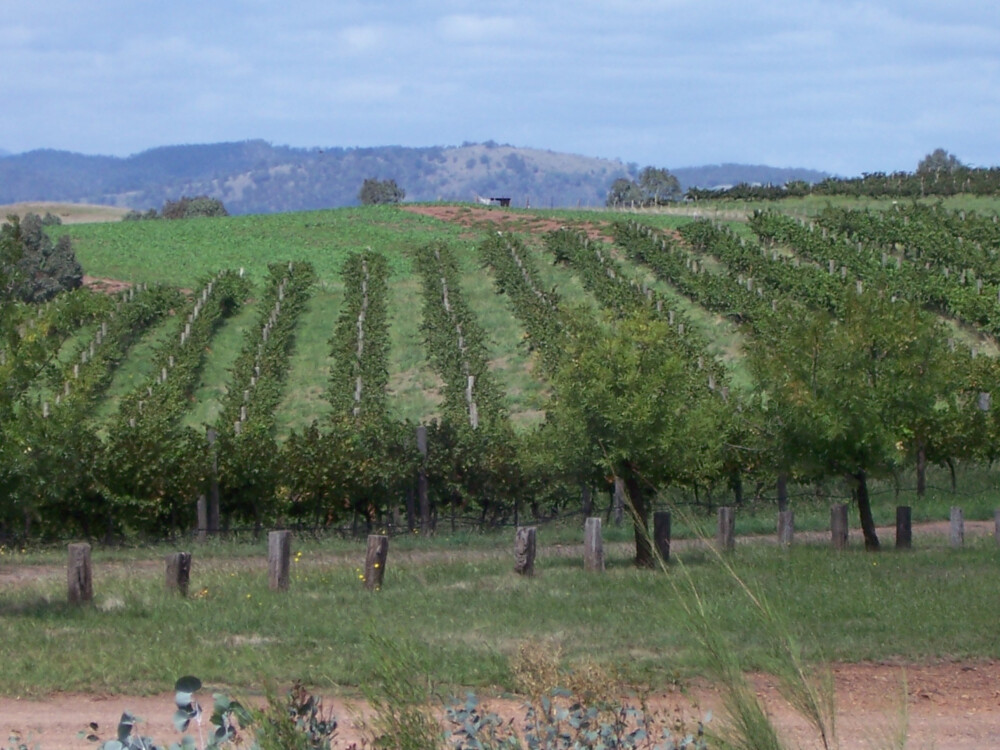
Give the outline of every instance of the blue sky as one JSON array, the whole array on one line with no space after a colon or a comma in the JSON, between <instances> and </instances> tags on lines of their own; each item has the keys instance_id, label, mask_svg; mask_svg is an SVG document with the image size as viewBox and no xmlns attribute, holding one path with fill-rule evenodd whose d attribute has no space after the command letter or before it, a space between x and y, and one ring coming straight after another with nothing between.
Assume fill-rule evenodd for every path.
<instances>
[{"instance_id":1,"label":"blue sky","mask_svg":"<svg viewBox=\"0 0 1000 750\"><path fill-rule=\"evenodd\" d=\"M453 2L448 0L360 1L175 0L172 4L139 0L3 0L0 148L15 152L44 148L123 156L156 146L262 138L280 146L450 145L487 140L672 168L726 162L817 168L839 174L914 169L920 157L940 146L975 166L1000 165L1000 9L995 0L905 1L774 0L770 2L671 0Z\"/></svg>"}]
</instances>

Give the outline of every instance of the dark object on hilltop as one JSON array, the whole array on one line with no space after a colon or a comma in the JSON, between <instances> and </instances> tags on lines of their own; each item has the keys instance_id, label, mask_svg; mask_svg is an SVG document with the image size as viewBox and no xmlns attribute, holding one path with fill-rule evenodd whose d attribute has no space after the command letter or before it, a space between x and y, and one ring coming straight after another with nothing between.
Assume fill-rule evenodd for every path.
<instances>
[{"instance_id":1,"label":"dark object on hilltop","mask_svg":"<svg viewBox=\"0 0 1000 750\"><path fill-rule=\"evenodd\" d=\"M47 301L61 292L78 288L83 284L83 269L75 257L69 237L64 234L55 244L44 230L44 220L37 215L30 213L20 220L16 215L8 216L7 221L0 229L0 242L4 247L3 260L10 265L0 275L12 278L11 294L21 300L30 303Z\"/></svg>"},{"instance_id":2,"label":"dark object on hilltop","mask_svg":"<svg viewBox=\"0 0 1000 750\"><path fill-rule=\"evenodd\" d=\"M379 180L375 178L366 178L359 192L358 198L362 205L399 204L405 197L405 192L393 179Z\"/></svg>"}]
</instances>

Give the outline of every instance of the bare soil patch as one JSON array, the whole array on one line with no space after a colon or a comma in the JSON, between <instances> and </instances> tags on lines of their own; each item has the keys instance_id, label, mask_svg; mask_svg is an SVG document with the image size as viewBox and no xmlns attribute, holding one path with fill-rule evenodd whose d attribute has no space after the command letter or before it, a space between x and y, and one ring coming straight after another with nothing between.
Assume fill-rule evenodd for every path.
<instances>
[{"instance_id":1,"label":"bare soil patch","mask_svg":"<svg viewBox=\"0 0 1000 750\"><path fill-rule=\"evenodd\" d=\"M966 750L1000 747L1000 661L908 665L886 664L838 664L831 667L837 696L837 729L840 748L889 748L902 729L908 735L910 748L944 748ZM97 722L102 740L113 736L120 714L126 709L142 719L142 732L164 743L180 739L172 725L173 693L150 696L102 695L59 693L40 700L25 700L14 697L0 698L1 731L16 731L44 750L93 748L95 744L77 736L91 722ZM723 696L716 686L696 683L681 689L662 691L649 697L649 709L692 730L710 710L718 723ZM751 683L791 747L818 748L822 746L807 723L781 697L770 675L750 674ZM348 697L327 695L323 702L339 720L338 747L345 748L362 739L354 718L369 711L364 702ZM518 699L483 699L487 706L506 718L522 716Z\"/></svg>"},{"instance_id":2,"label":"bare soil patch","mask_svg":"<svg viewBox=\"0 0 1000 750\"><path fill-rule=\"evenodd\" d=\"M83 285L94 291L111 295L120 293L127 290L134 285L130 282L84 275L83 280Z\"/></svg>"},{"instance_id":3,"label":"bare soil patch","mask_svg":"<svg viewBox=\"0 0 1000 750\"><path fill-rule=\"evenodd\" d=\"M432 205L424 205L402 206L403 210L471 228L494 228L498 231L522 232L532 234L543 234L567 226L567 222L523 211L513 212L506 209L447 204L438 206ZM591 239L609 242L609 223L602 221L592 222L573 222L571 226L583 230Z\"/></svg>"}]
</instances>

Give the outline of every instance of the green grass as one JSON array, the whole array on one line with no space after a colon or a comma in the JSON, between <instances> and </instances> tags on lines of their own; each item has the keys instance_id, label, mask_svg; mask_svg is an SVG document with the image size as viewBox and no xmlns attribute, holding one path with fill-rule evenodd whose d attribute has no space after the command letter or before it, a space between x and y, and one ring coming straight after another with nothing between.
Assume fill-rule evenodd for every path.
<instances>
[{"instance_id":1,"label":"green grass","mask_svg":"<svg viewBox=\"0 0 1000 750\"><path fill-rule=\"evenodd\" d=\"M206 557L196 548L191 597L182 599L163 591L161 555L149 555L149 563L112 564L97 557L95 606L75 609L65 604L65 577L49 571L43 579L5 591L0 601L4 694L34 695L56 690L124 692L167 690L179 674L194 673L207 682L256 691L269 679L351 691L373 679L375 661L367 642L370 633L407 643L424 655L429 680L445 689L468 685L486 691L512 688L509 660L523 641L539 641L558 645L569 667L591 661L621 670L629 681L661 686L704 670L704 657L687 625L688 579L706 599L713 627L725 635L747 668L766 668L769 657L767 630L733 579L704 548L683 550L668 573L635 570L626 545L610 547L605 575L585 575L579 555L558 555L542 529L536 578L524 579L512 574L508 534L467 545L438 540L411 553L403 540L392 542L384 587L373 596L357 580L365 551L359 542L300 543L289 593L267 590L264 545L244 547L241 556ZM769 599L804 648L807 658L841 661L1000 657L1000 644L995 625L1000 614L994 583L1000 552L991 539L970 543L960 552L929 542L908 553L832 552L825 543L782 550L769 545L741 546L731 558L738 574Z\"/></svg>"},{"instance_id":2,"label":"green grass","mask_svg":"<svg viewBox=\"0 0 1000 750\"><path fill-rule=\"evenodd\" d=\"M176 320L172 317L168 316L146 331L137 344L133 347L124 362L114 371L111 383L104 397L98 402L94 412L95 419L102 422L116 414L121 399L154 375L154 363L157 350L176 330Z\"/></svg>"},{"instance_id":3,"label":"green grass","mask_svg":"<svg viewBox=\"0 0 1000 750\"><path fill-rule=\"evenodd\" d=\"M222 410L222 403L228 391L229 373L243 347L245 335L248 329L255 325L257 317L260 313L255 299L250 299L238 310L235 315L223 321L219 329L213 337L199 387L193 392L193 407L186 413L184 423L199 430L216 422Z\"/></svg>"},{"instance_id":4,"label":"green grass","mask_svg":"<svg viewBox=\"0 0 1000 750\"><path fill-rule=\"evenodd\" d=\"M201 278L220 269L242 267L258 283L265 278L268 263L300 259L312 262L321 281L336 282L342 261L351 253L370 246L386 252L395 279L409 274L408 251L435 239L458 237L460 228L390 207L370 208L166 221L140 221L54 227L52 235L70 234L78 258L88 274L133 282L161 282L193 289Z\"/></svg>"}]
</instances>

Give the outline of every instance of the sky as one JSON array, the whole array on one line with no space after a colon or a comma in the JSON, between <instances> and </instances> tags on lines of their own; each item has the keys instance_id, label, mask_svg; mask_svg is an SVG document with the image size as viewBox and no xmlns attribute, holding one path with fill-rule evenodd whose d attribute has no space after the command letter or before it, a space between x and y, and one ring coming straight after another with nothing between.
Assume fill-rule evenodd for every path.
<instances>
[{"instance_id":1,"label":"sky","mask_svg":"<svg viewBox=\"0 0 1000 750\"><path fill-rule=\"evenodd\" d=\"M1000 166L1000 7L995 0L772 0L768 2L708 0L507 0L475 3L446 0L175 0L171 3L126 0L3 0L0 28L0 149L16 153L43 148L122 157L158 146L259 139L294 147L441 146L488 141L670 168L729 162L818 169L842 176L913 169L924 155L942 147L970 166Z\"/></svg>"}]
</instances>

